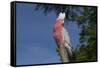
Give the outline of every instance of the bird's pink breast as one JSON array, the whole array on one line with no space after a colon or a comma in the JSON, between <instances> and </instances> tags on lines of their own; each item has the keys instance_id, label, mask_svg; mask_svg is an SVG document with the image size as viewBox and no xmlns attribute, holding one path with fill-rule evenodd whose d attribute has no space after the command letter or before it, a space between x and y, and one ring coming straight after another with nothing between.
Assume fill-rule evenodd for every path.
<instances>
[{"instance_id":1,"label":"bird's pink breast","mask_svg":"<svg viewBox=\"0 0 100 68\"><path fill-rule=\"evenodd\" d=\"M58 20L58 22L57 20L54 26L53 32L54 38L57 42L58 44L62 44L63 42L62 29L63 26L60 24L62 24L61 21Z\"/></svg>"}]
</instances>

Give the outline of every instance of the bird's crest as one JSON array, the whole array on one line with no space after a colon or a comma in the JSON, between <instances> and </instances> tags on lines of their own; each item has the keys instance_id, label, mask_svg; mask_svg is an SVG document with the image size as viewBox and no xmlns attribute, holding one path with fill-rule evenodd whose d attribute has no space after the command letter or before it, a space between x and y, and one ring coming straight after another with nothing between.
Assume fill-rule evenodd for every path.
<instances>
[{"instance_id":1,"label":"bird's crest","mask_svg":"<svg viewBox=\"0 0 100 68\"><path fill-rule=\"evenodd\" d=\"M59 19L64 20L65 18L65 13L63 12L64 13L60 12L58 18Z\"/></svg>"}]
</instances>

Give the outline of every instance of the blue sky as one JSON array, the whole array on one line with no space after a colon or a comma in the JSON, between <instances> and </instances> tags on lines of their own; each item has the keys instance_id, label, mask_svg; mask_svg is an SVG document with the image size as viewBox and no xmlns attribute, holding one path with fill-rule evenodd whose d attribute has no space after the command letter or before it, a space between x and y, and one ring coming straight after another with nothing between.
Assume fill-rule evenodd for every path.
<instances>
[{"instance_id":1,"label":"blue sky","mask_svg":"<svg viewBox=\"0 0 100 68\"><path fill-rule=\"evenodd\" d=\"M51 12L47 15L45 16L43 12L42 11L42 10L35 11L34 8L35 8L33 4L21 3L17 3L16 8L16 32L17 30L16 35L16 50L17 58L16 56L17 64L18 65L33 64L37 64L54 63L60 63L60 58L56 51L56 47L57 47L53 38L53 26L55 22L56 18L56 16L55 12ZM78 32L79 32L78 28L76 24L72 22L69 22L69 24L65 24L65 28L68 30L71 40L72 45L75 49L75 47L79 42L79 36ZM68 23L67 21L66 23Z\"/></svg>"}]
</instances>

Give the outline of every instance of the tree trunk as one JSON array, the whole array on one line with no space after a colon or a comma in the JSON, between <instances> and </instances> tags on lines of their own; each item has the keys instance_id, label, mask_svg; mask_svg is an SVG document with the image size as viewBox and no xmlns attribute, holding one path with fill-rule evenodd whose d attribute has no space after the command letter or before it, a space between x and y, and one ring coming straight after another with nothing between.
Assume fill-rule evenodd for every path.
<instances>
[{"instance_id":1,"label":"tree trunk","mask_svg":"<svg viewBox=\"0 0 100 68\"><path fill-rule=\"evenodd\" d=\"M62 45L60 46L59 46L58 50L62 63L69 62L68 54L65 49L66 48Z\"/></svg>"}]
</instances>

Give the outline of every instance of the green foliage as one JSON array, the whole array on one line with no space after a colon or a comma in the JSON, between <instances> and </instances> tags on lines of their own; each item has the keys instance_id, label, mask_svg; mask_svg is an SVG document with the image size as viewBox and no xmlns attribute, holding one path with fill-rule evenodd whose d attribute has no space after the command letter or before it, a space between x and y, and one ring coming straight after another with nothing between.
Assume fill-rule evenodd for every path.
<instances>
[{"instance_id":1,"label":"green foliage","mask_svg":"<svg viewBox=\"0 0 100 68\"><path fill-rule=\"evenodd\" d=\"M75 53L75 60L76 62L85 61L96 61L97 59L96 49L96 45L91 45L85 46L83 45L79 47L79 48Z\"/></svg>"},{"instance_id":2,"label":"green foliage","mask_svg":"<svg viewBox=\"0 0 100 68\"><path fill-rule=\"evenodd\" d=\"M53 4L48 5L50 4L37 4L35 10L42 10L46 16L49 12L51 12L52 11L56 13L57 17L60 12L65 12L66 14L66 20L74 21L78 21L80 16L81 16L82 12L83 12L81 8L84 8L82 7L73 6L67 5L65 5L61 4L63 5Z\"/></svg>"},{"instance_id":3,"label":"green foliage","mask_svg":"<svg viewBox=\"0 0 100 68\"><path fill-rule=\"evenodd\" d=\"M78 25L80 25L82 30L80 32L80 45L75 52L75 60L76 62L85 61L96 61L97 59L97 44L96 40L97 42L96 35L97 35L96 32L97 34L96 30L96 26L97 20L96 22L97 17L96 14L97 16L96 8L86 9L85 7L86 12L85 10L84 15L85 17L87 14L87 19L81 18L84 19L84 22L82 22Z\"/></svg>"}]
</instances>

